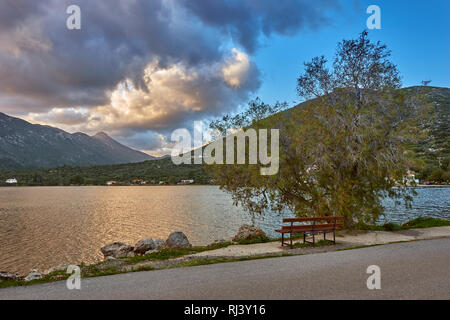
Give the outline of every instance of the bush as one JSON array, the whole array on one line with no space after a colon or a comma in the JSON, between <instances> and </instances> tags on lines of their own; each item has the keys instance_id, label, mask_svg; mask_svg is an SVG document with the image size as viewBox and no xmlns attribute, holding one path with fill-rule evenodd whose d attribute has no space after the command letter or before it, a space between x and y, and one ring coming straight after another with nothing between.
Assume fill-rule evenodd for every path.
<instances>
[{"instance_id":1,"label":"bush","mask_svg":"<svg viewBox=\"0 0 450 320\"><path fill-rule=\"evenodd\" d=\"M414 219L402 225L403 229L420 228L425 228L443 226L450 226L450 221L446 220L429 217L420 217L415 219Z\"/></svg>"},{"instance_id":2,"label":"bush","mask_svg":"<svg viewBox=\"0 0 450 320\"><path fill-rule=\"evenodd\" d=\"M395 223L390 222L388 223L387 223L382 226L383 228L383 230L388 231L398 231L402 229L403 228L399 225Z\"/></svg>"},{"instance_id":3,"label":"bush","mask_svg":"<svg viewBox=\"0 0 450 320\"><path fill-rule=\"evenodd\" d=\"M270 242L271 240L269 237L265 236L261 236L256 238L250 239L243 239L238 241L238 244L250 244L261 243Z\"/></svg>"}]
</instances>

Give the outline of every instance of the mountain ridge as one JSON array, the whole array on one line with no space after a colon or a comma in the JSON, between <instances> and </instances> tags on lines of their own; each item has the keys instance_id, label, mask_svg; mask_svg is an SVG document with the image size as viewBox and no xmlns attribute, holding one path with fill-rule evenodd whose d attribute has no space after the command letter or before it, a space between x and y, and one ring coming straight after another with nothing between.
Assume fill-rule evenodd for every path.
<instances>
[{"instance_id":1,"label":"mountain ridge","mask_svg":"<svg viewBox=\"0 0 450 320\"><path fill-rule=\"evenodd\" d=\"M17 169L49 168L67 165L74 166L104 165L139 162L157 159L147 154L133 149L121 144L103 132L90 136L81 132L69 133L61 129L47 125L33 124L22 119L0 112L0 168Z\"/></svg>"}]
</instances>

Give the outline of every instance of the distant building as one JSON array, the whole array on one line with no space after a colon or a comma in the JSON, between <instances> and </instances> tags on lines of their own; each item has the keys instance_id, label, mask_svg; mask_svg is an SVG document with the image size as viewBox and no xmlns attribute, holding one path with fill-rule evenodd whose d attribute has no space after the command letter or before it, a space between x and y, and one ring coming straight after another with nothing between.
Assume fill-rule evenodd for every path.
<instances>
[{"instance_id":1,"label":"distant building","mask_svg":"<svg viewBox=\"0 0 450 320\"><path fill-rule=\"evenodd\" d=\"M192 184L194 183L194 180L192 179L184 179L186 180L181 180L179 184L185 184L183 185Z\"/></svg>"},{"instance_id":2,"label":"distant building","mask_svg":"<svg viewBox=\"0 0 450 320\"><path fill-rule=\"evenodd\" d=\"M131 181L132 184L137 185L143 185L147 184L147 181L146 181L139 179L135 179Z\"/></svg>"},{"instance_id":3,"label":"distant building","mask_svg":"<svg viewBox=\"0 0 450 320\"><path fill-rule=\"evenodd\" d=\"M116 184L117 182L113 180L109 180L111 181L107 181L106 184L106 185L110 186Z\"/></svg>"},{"instance_id":4,"label":"distant building","mask_svg":"<svg viewBox=\"0 0 450 320\"><path fill-rule=\"evenodd\" d=\"M408 170L407 173L406 180L406 184L412 184L410 183L419 184L420 180L415 178L415 172Z\"/></svg>"},{"instance_id":5,"label":"distant building","mask_svg":"<svg viewBox=\"0 0 450 320\"><path fill-rule=\"evenodd\" d=\"M13 178L10 178L5 181L7 184L17 184L18 180L17 182L17 179Z\"/></svg>"}]
</instances>

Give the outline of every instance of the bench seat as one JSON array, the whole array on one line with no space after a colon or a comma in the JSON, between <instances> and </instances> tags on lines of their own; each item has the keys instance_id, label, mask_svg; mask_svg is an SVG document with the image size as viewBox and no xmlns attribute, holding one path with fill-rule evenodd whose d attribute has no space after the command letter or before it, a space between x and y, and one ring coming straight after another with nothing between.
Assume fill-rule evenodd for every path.
<instances>
[{"instance_id":1,"label":"bench seat","mask_svg":"<svg viewBox=\"0 0 450 320\"><path fill-rule=\"evenodd\" d=\"M284 225L279 229L274 231L281 233L282 237L282 247L284 244L284 234L290 234L290 245L292 249L293 247L292 235L296 234L303 234L304 243L306 243L306 234L312 235L313 239L312 244L315 245L315 235L321 233L324 235L324 240L326 240L326 233L333 233L333 243L335 243L335 231L343 228L343 224L344 216L337 216L333 217L327 216L329 217L316 217L310 218L306 217L300 218L289 218L283 219L283 223L288 223L288 225ZM296 223L302 223L300 224L294 224Z\"/></svg>"}]
</instances>

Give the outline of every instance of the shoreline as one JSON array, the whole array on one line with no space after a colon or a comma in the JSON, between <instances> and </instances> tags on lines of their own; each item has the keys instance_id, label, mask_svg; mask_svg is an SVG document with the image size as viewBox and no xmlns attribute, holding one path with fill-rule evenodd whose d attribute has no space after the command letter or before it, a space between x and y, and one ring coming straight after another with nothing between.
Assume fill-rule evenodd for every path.
<instances>
[{"instance_id":1,"label":"shoreline","mask_svg":"<svg viewBox=\"0 0 450 320\"><path fill-rule=\"evenodd\" d=\"M0 185L0 188L5 187L5 188L16 187L184 187L188 186L192 187L199 186L214 186L219 187L219 185L211 184L174 184L176 185L170 184L165 184L161 185L153 184L148 184L146 185L109 185L111 186L105 185ZM407 186L407 188L450 188L450 184L448 185L427 185Z\"/></svg>"},{"instance_id":2,"label":"shoreline","mask_svg":"<svg viewBox=\"0 0 450 320\"><path fill-rule=\"evenodd\" d=\"M320 253L359 249L382 245L445 238L450 239L450 226L443 226L439 227L421 228L397 231L344 231L337 234L336 239L337 243L333 245L326 241L319 242L314 246L302 243L303 239L295 238L294 243L294 248L282 247L279 239L273 239L269 241L243 244L236 242L220 242L201 247L196 247L165 249L140 256L106 259L98 263L87 265L83 263L78 265L81 269L82 278L89 278L134 272L159 270L175 268L191 267L203 265L291 256L308 255ZM19 275L16 280L4 281L0 280L0 289L15 286L26 286L66 280L70 275L66 271L67 265L61 265L45 272L41 275L38 270L33 270L42 276L25 282Z\"/></svg>"}]
</instances>

